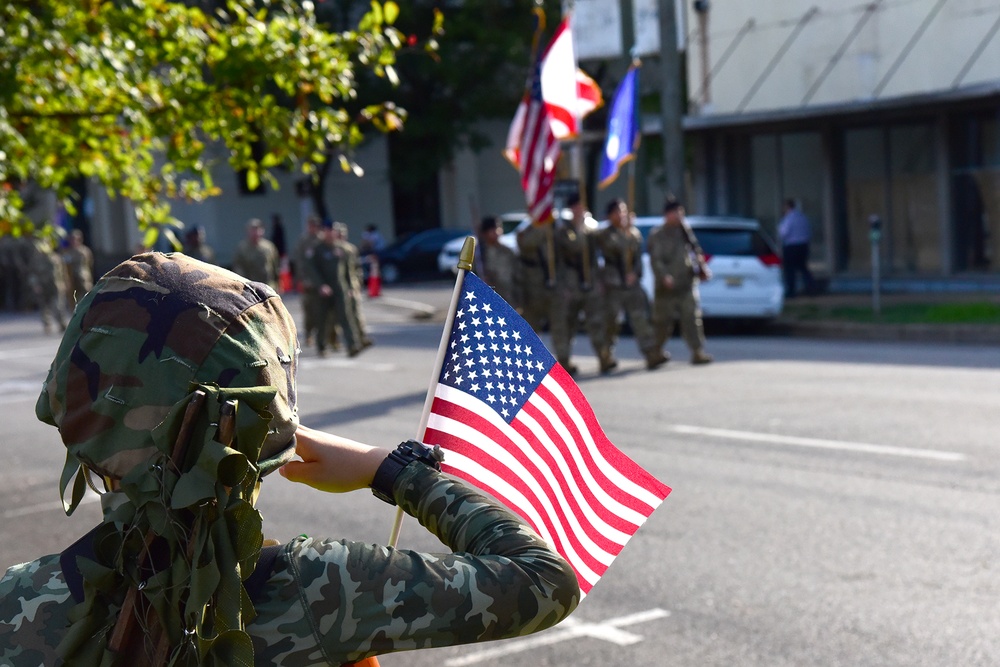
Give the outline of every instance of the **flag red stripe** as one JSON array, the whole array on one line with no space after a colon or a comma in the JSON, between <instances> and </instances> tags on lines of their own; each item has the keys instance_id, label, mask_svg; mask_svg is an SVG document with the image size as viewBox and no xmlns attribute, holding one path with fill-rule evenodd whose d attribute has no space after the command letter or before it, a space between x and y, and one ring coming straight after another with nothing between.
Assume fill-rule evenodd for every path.
<instances>
[{"instance_id":1,"label":"flag red stripe","mask_svg":"<svg viewBox=\"0 0 1000 667\"><path fill-rule=\"evenodd\" d=\"M669 491L662 492L657 489L650 489L641 477L635 476L636 471L642 470L608 441L593 413L584 403L576 403L577 410L586 423L587 428L604 460L595 460L588 448L580 446L578 449L587 466L602 489L617 502L647 517L655 509L647 503L624 490L608 477L605 471L605 465L612 465L627 478L663 499ZM572 441L583 442L583 434L578 431L567 411L543 384L538 387L535 393L538 398L545 401L556 413L556 418L563 427L569 430ZM562 439L552 422L529 401L522 409L532 415L544 430L549 439L560 443ZM553 367L554 376L557 367ZM563 384L563 391L568 388Z\"/></svg>"},{"instance_id":2,"label":"flag red stripe","mask_svg":"<svg viewBox=\"0 0 1000 667\"><path fill-rule=\"evenodd\" d=\"M525 511L521 509L517 501L470 471L452 464L442 463L443 471L468 479L480 488L489 488L489 492L515 511L537 531L551 541L554 548L574 565L580 579L587 579L577 565L581 565L598 579L607 569L608 565L595 559L590 552L574 539L574 533L566 527L565 521L560 517L553 517L541 507L531 486L521 477L508 474L508 470L485 457L475 444L449 433L428 429L427 435L449 453L458 453L502 479L514 490L520 493L541 519L541 526ZM552 521L560 518L558 526Z\"/></svg>"},{"instance_id":3,"label":"flag red stripe","mask_svg":"<svg viewBox=\"0 0 1000 667\"><path fill-rule=\"evenodd\" d=\"M606 569L607 565L593 558L588 547L581 542L566 514L567 509L572 512L578 523L595 545L613 557L621 551L622 545L614 542L599 534L580 512L575 502L569 509L554 494L535 462L525 455L509 437L487 421L458 405L436 398L432 407L433 413L453 419L470 427L501 447L516 459L520 469L512 470L501 462L485 453L474 443L469 442L454 434L428 428L425 435L427 444L440 444L443 448L457 451L502 478L523 494L545 519L545 529L555 540L560 533L566 535L573 550L591 571L601 575ZM553 508L554 516L549 516L539 498L539 494L543 494ZM565 497L573 498L564 484L560 483ZM638 526L630 526L625 532L630 536L637 530ZM553 521L558 523L562 530L558 530ZM551 471L557 475L557 469L553 467Z\"/></svg>"},{"instance_id":4,"label":"flag red stripe","mask_svg":"<svg viewBox=\"0 0 1000 667\"><path fill-rule=\"evenodd\" d=\"M573 442L550 438L543 432L544 440L539 439L540 426L533 431L520 416L509 425L499 427L482 416L476 408L453 401L439 394L435 399L443 409L436 409L432 403L432 414L454 419L462 427L449 429L464 437L461 429L480 430L491 429L484 441L502 444L502 450L508 456L515 459L522 457L532 466L534 476L544 479L539 467L547 471L556 482L560 491L573 503L573 515L593 526L604 538L617 545L625 544L653 510L650 506L638 511L614 500L608 492L600 495L594 493L593 488L599 485L586 461L572 455L584 440ZM504 432L505 427L520 437L513 437ZM635 486L631 480L625 480L625 487ZM500 432L502 441L492 436ZM444 392L459 391L441 387ZM526 465L522 460L515 465ZM482 410L492 410L484 405Z\"/></svg>"},{"instance_id":5,"label":"flag red stripe","mask_svg":"<svg viewBox=\"0 0 1000 667\"><path fill-rule=\"evenodd\" d=\"M492 495L503 504L510 508L515 508L517 504L499 490L477 478L473 477L462 470L442 463L442 471L468 481L478 488ZM574 571L583 596L587 596L594 584L583 576L571 558L566 559ZM559 544L553 543L553 547L562 555L567 556ZM541 531L529 521L537 532ZM603 571L599 574L603 575Z\"/></svg>"},{"instance_id":6,"label":"flag red stripe","mask_svg":"<svg viewBox=\"0 0 1000 667\"><path fill-rule=\"evenodd\" d=\"M670 487L654 477L612 444L605 434L586 398L569 373L561 365L555 365L548 374L566 394L569 402L583 419L587 429L605 460L624 476L653 495L658 501L656 505L651 505L622 490L623 497L635 499L641 505L635 510L648 517L670 493ZM547 404L563 406L563 402L552 396L552 392L543 385L539 385L535 393L539 396L548 396ZM567 417L565 423L567 427L572 426L573 421ZM620 490L619 486L611 482L616 490ZM603 471L603 461L598 466ZM566 417L565 410L560 417Z\"/></svg>"}]
</instances>

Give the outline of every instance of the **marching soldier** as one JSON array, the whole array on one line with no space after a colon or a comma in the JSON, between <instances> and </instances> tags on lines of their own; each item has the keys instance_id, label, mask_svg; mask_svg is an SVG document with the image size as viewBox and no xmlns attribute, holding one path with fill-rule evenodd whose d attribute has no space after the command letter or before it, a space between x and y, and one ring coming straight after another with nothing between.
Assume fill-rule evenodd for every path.
<instances>
[{"instance_id":1,"label":"marching soldier","mask_svg":"<svg viewBox=\"0 0 1000 667\"><path fill-rule=\"evenodd\" d=\"M661 350L671 338L675 324L679 320L681 334L691 352L691 364L708 364L714 359L704 351L705 341L698 289L699 280L709 280L710 273L705 262L704 254L693 232L684 222L684 208L678 200L669 197L664 206L664 223L650 233L648 244L649 253L654 276L654 300L652 310L652 322L657 349Z\"/></svg>"},{"instance_id":2,"label":"marching soldier","mask_svg":"<svg viewBox=\"0 0 1000 667\"><path fill-rule=\"evenodd\" d=\"M313 337L318 328L318 286L313 282L314 274L309 267L316 249L321 240L321 228L319 216L312 215L307 218L305 232L298 242L294 252L296 273L301 289L301 303L303 314L303 327L305 346L310 347L313 343Z\"/></svg>"},{"instance_id":3,"label":"marching soldier","mask_svg":"<svg viewBox=\"0 0 1000 667\"><path fill-rule=\"evenodd\" d=\"M328 327L340 324L350 357L355 356L363 349L360 343L360 335L352 325L347 313L347 292L350 288L347 273L348 260L345 249L337 242L337 235L331 223L324 221L321 242L316 245L311 259L304 267L317 290L318 302L316 325L317 329L316 342L319 356L326 356L326 346L328 342Z\"/></svg>"},{"instance_id":4,"label":"marching soldier","mask_svg":"<svg viewBox=\"0 0 1000 667\"><path fill-rule=\"evenodd\" d=\"M212 247L207 244L205 229L201 225L197 225L190 228L185 235L184 240L184 253L193 258L202 261L215 264L215 253Z\"/></svg>"},{"instance_id":5,"label":"marching soldier","mask_svg":"<svg viewBox=\"0 0 1000 667\"><path fill-rule=\"evenodd\" d=\"M637 344L645 357L647 368L653 370L666 363L667 359L656 345L649 319L647 298L640 284L642 240L641 233L633 226L627 205L620 199L614 199L607 207L609 226L599 232L597 236L598 246L605 260L602 275L606 293L607 348L612 349L618 332L618 314L624 310L628 317ZM610 353L606 363L602 362L601 368L604 373L608 372L618 364Z\"/></svg>"},{"instance_id":6,"label":"marching soldier","mask_svg":"<svg viewBox=\"0 0 1000 667\"><path fill-rule=\"evenodd\" d=\"M535 332L542 332L548 325L552 288L554 284L554 251L553 224L539 225L532 224L517 234L517 243L519 250L521 284L522 288L522 315Z\"/></svg>"},{"instance_id":7,"label":"marching soldier","mask_svg":"<svg viewBox=\"0 0 1000 667\"><path fill-rule=\"evenodd\" d=\"M278 278L280 266L280 258L277 250L273 243L264 237L264 226L261 220L255 218L250 220L247 225L247 236L239 245L233 259L232 266L233 271L251 280L269 285L274 290L278 291Z\"/></svg>"},{"instance_id":8,"label":"marching soldier","mask_svg":"<svg viewBox=\"0 0 1000 667\"><path fill-rule=\"evenodd\" d=\"M79 230L73 230L70 235L68 248L63 252L63 260L66 266L66 272L69 284L68 289L69 300L75 305L93 286L93 253L84 243L83 232Z\"/></svg>"},{"instance_id":9,"label":"marching soldier","mask_svg":"<svg viewBox=\"0 0 1000 667\"><path fill-rule=\"evenodd\" d=\"M66 329L66 319L63 306L66 290L66 271L62 260L54 250L49 240L45 238L37 237L32 233L27 238L29 253L27 282L35 297L36 303L39 309L45 334L51 333L53 319L58 325L61 332Z\"/></svg>"},{"instance_id":10,"label":"marching soldier","mask_svg":"<svg viewBox=\"0 0 1000 667\"><path fill-rule=\"evenodd\" d=\"M360 253L358 247L348 241L349 230L346 224L342 222L335 222L334 227L337 237L337 242L343 249L346 262L346 273L347 283L345 293L347 300L347 314L351 325L357 333L361 349L367 348L374 344L374 340L368 335L367 326L361 307L363 278L363 272Z\"/></svg>"},{"instance_id":11,"label":"marching soldier","mask_svg":"<svg viewBox=\"0 0 1000 667\"><path fill-rule=\"evenodd\" d=\"M586 329L593 348L598 357L602 373L610 370L611 354L605 338L604 308L602 286L598 280L597 249L594 232L586 225L588 216L578 195L572 195L567 203L573 214L572 220L562 224L555 232L555 242L557 265L557 280L554 297L552 301L551 334L555 356L561 365L573 376L579 371L571 361L572 340L579 326L579 317L583 313Z\"/></svg>"},{"instance_id":12,"label":"marching soldier","mask_svg":"<svg viewBox=\"0 0 1000 667\"><path fill-rule=\"evenodd\" d=\"M487 216L481 221L477 254L476 273L502 297L505 301L516 309L519 305L516 291L516 277L518 269L518 258L516 252L499 242L503 232L502 222L499 217Z\"/></svg>"}]
</instances>

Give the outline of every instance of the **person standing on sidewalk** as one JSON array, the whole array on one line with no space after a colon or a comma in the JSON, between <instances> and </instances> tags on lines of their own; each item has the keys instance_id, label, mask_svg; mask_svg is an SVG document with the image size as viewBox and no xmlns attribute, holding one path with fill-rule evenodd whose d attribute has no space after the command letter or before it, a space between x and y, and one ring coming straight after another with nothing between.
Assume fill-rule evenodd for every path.
<instances>
[{"instance_id":1,"label":"person standing on sidewalk","mask_svg":"<svg viewBox=\"0 0 1000 667\"><path fill-rule=\"evenodd\" d=\"M783 266L783 274L785 286L785 298L792 298L796 296L796 279L798 274L802 275L804 292L808 294L813 291L814 282L813 277L808 267L809 249L811 238L810 222L803 212L799 209L794 199L790 198L785 201L784 215L779 223L778 232L782 244Z\"/></svg>"},{"instance_id":2,"label":"person standing on sidewalk","mask_svg":"<svg viewBox=\"0 0 1000 667\"><path fill-rule=\"evenodd\" d=\"M705 340L698 288L699 281L710 279L710 272L706 264L703 252L693 232L684 221L684 209L681 203L673 198L668 198L664 206L664 223L651 231L648 241L648 250L654 277L654 300L652 308L652 322L657 350L662 350L672 336L675 324L679 319L681 334L691 352L691 364L708 364L714 359L705 352Z\"/></svg>"},{"instance_id":3,"label":"person standing on sidewalk","mask_svg":"<svg viewBox=\"0 0 1000 667\"><path fill-rule=\"evenodd\" d=\"M647 369L653 370L666 363L667 359L656 345L649 319L648 300L640 282L641 272L642 234L633 226L631 215L625 202L620 199L614 199L608 204L607 211L609 225L596 234L597 245L605 260L602 276L606 297L605 327L606 337L605 346L609 351L606 358L601 359L601 372L606 373L613 369L617 364L611 352L618 332L618 316L623 310L628 317L636 343L645 357Z\"/></svg>"}]
</instances>

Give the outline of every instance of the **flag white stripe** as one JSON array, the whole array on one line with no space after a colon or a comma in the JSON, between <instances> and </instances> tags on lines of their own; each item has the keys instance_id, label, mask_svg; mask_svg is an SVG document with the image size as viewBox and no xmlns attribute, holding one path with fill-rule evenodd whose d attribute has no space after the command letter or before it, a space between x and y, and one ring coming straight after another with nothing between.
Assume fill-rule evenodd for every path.
<instances>
[{"instance_id":1,"label":"flag white stripe","mask_svg":"<svg viewBox=\"0 0 1000 667\"><path fill-rule=\"evenodd\" d=\"M572 455L572 464L568 463L563 454L551 441L550 436L541 425L529 414L523 412L517 419L528 428L555 460L563 477L575 488L579 488L575 481L575 476L569 469L571 465L576 468L585 479L586 486L596 498L597 502L609 512L634 525L641 525L646 516L622 504L608 494L592 474L590 469L583 460L578 450L579 444L572 440L564 428L558 429L566 448ZM551 408L535 395L527 403L540 408L544 412L548 412L551 420ZM603 529L602 534L623 545L629 537L622 539L611 536ZM620 535L625 535L598 517L595 519ZM573 494L583 506L589 506L585 500L576 493Z\"/></svg>"},{"instance_id":2,"label":"flag white stripe","mask_svg":"<svg viewBox=\"0 0 1000 667\"><path fill-rule=\"evenodd\" d=\"M620 470L606 460L594 440L586 422L562 387L548 374L540 384L553 393L558 403L567 413L574 424L595 461L605 463L601 468L613 484L650 507L650 513L664 501L648 490L623 475ZM529 399L528 403L538 406L540 410L549 410L547 415L554 424L560 424L560 421L547 405L536 394ZM567 442L576 442L565 431L562 435ZM578 460L577 465L589 473L589 468ZM631 521L639 526L645 520L645 514L639 521Z\"/></svg>"},{"instance_id":3,"label":"flag white stripe","mask_svg":"<svg viewBox=\"0 0 1000 667\"><path fill-rule=\"evenodd\" d=\"M504 496L511 506L535 525L540 536L551 545L555 544L553 537L547 532L536 507L515 488L491 471L475 461L457 452L447 451L446 458L448 464L481 481L483 485L493 488L499 494ZM601 576L594 573L571 547L568 542L563 540L564 548L560 552L574 568L578 575L591 585L595 584Z\"/></svg>"},{"instance_id":4,"label":"flag white stripe","mask_svg":"<svg viewBox=\"0 0 1000 667\"><path fill-rule=\"evenodd\" d=\"M564 507L569 506L550 468L537 456L535 447L502 420L493 409L483 405L477 398L444 385L438 385L435 395L477 414L508 435L522 453L532 460L541 470L553 493L558 494L560 504ZM631 536L609 524L595 512L581 491L575 474L571 470L563 455L548 438L547 434L542 433L536 440L553 459L557 466L559 475L570 489L573 498L581 508L588 523L598 532L610 541L620 545L627 543ZM640 525L645 520L644 516L622 505L601 490L583 461L576 456L575 467L580 470L589 488L595 495L605 510L635 525ZM485 451L488 446L477 444L482 441L494 444L482 435L467 427L470 432L461 436L463 440L476 444ZM493 455L514 471L521 467L510 453L501 447L502 452ZM533 418L523 413L517 418L538 436L542 429L537 424L532 428ZM567 450L576 452L571 440L567 440ZM456 432L450 428L438 428L445 432Z\"/></svg>"}]
</instances>

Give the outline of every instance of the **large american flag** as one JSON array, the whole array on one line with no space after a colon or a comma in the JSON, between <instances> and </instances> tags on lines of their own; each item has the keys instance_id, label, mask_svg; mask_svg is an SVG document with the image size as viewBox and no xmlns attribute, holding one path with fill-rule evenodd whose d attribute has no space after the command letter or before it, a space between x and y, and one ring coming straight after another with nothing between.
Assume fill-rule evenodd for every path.
<instances>
[{"instance_id":1,"label":"large american flag","mask_svg":"<svg viewBox=\"0 0 1000 667\"><path fill-rule=\"evenodd\" d=\"M588 593L634 533L671 491L619 450L606 437L580 389L546 349L527 323L475 274L465 273L450 335L423 439L445 449L444 470L489 492L529 522L575 568L583 596Z\"/></svg>"},{"instance_id":2,"label":"large american flag","mask_svg":"<svg viewBox=\"0 0 1000 667\"><path fill-rule=\"evenodd\" d=\"M556 168L560 154L560 144L553 133L548 111L542 98L539 63L535 61L527 92L518 107L509 130L504 154L519 171L528 212L535 223L546 223L552 221Z\"/></svg>"}]
</instances>

